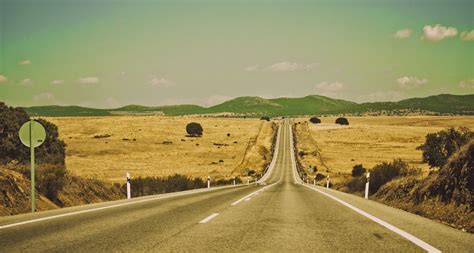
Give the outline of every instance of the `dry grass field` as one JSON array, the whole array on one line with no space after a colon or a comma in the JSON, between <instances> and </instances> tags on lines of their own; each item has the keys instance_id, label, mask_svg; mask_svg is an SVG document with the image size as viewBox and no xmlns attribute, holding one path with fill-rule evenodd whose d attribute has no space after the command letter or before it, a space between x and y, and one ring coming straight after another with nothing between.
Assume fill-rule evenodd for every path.
<instances>
[{"instance_id":1,"label":"dry grass field","mask_svg":"<svg viewBox=\"0 0 474 253\"><path fill-rule=\"evenodd\" d=\"M165 176L177 173L194 177L206 177L210 175L214 178L235 176L240 175L245 168L249 167L255 170L261 170L266 162L263 157L269 157L263 150L270 150L273 129L271 122L254 119L235 119L192 117L135 116L110 116L106 117L52 117L46 119L58 126L61 139L67 143L66 161L67 169L74 174L89 178L94 178L112 182L124 182L126 172L130 172L132 177L145 176ZM186 137L185 125L191 122L198 122L203 126L204 132L202 137Z\"/></svg>"},{"instance_id":2,"label":"dry grass field","mask_svg":"<svg viewBox=\"0 0 474 253\"><path fill-rule=\"evenodd\" d=\"M426 172L430 169L427 164L422 163L422 153L416 148L424 142L426 134L450 127L468 127L474 130L474 116L381 116L377 117L348 117L350 124L349 126L334 125L335 117L321 117L322 124L312 124L306 119L297 119L293 122L300 122L297 126L298 150L302 150L306 153L301 160L302 164L305 168L316 165L319 172L330 175L333 182L337 182L349 176L354 165L360 164L369 169L378 163L391 161L397 158L401 158L413 166L421 168Z\"/></svg>"}]
</instances>

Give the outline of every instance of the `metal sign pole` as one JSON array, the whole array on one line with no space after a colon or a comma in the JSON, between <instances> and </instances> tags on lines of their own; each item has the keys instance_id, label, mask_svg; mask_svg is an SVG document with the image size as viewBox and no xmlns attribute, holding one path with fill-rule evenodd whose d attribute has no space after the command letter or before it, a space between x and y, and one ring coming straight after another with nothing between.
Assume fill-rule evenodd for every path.
<instances>
[{"instance_id":1,"label":"metal sign pole","mask_svg":"<svg viewBox=\"0 0 474 253\"><path fill-rule=\"evenodd\" d=\"M32 212L36 212L36 200L35 181L35 155L34 151L35 145L33 144L34 136L34 132L33 121L32 119L29 126L30 136L30 141L29 139L30 147L30 153L31 173L31 190Z\"/></svg>"},{"instance_id":2,"label":"metal sign pole","mask_svg":"<svg viewBox=\"0 0 474 253\"><path fill-rule=\"evenodd\" d=\"M35 178L35 147L40 146L44 142L47 137L45 129L40 123L35 121L32 119L22 125L19 130L19 137L22 144L30 148L30 171L31 193L31 202L32 212L36 212L36 201Z\"/></svg>"}]
</instances>

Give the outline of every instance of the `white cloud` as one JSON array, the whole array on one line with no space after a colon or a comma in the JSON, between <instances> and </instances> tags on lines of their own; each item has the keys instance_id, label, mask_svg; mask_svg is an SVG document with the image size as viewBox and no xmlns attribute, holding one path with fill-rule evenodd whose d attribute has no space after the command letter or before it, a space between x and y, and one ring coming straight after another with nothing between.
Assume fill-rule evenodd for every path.
<instances>
[{"instance_id":1,"label":"white cloud","mask_svg":"<svg viewBox=\"0 0 474 253\"><path fill-rule=\"evenodd\" d=\"M318 91L323 92L336 92L341 91L344 87L344 85L342 83L338 82L328 82L324 81L316 85L315 87Z\"/></svg>"},{"instance_id":2,"label":"white cloud","mask_svg":"<svg viewBox=\"0 0 474 253\"><path fill-rule=\"evenodd\" d=\"M319 63L308 63L310 64L291 62L284 61L282 62L278 62L270 65L266 67L261 67L258 65L259 64L246 67L244 70L250 72L260 71L271 72L284 72L305 71L310 71L316 69L319 65Z\"/></svg>"},{"instance_id":3,"label":"white cloud","mask_svg":"<svg viewBox=\"0 0 474 253\"><path fill-rule=\"evenodd\" d=\"M24 79L20 82L21 85L26 86L31 86L33 84L33 80L32 80L28 78Z\"/></svg>"},{"instance_id":4,"label":"white cloud","mask_svg":"<svg viewBox=\"0 0 474 253\"><path fill-rule=\"evenodd\" d=\"M408 89L412 89L420 87L426 84L429 81L425 78L421 78L410 76L403 76L405 77L401 77L396 80L398 83L400 88L410 90Z\"/></svg>"},{"instance_id":5,"label":"white cloud","mask_svg":"<svg viewBox=\"0 0 474 253\"><path fill-rule=\"evenodd\" d=\"M412 33L412 30L410 29L403 29L398 31L393 35L393 36L398 39L405 39L411 37Z\"/></svg>"},{"instance_id":6,"label":"white cloud","mask_svg":"<svg viewBox=\"0 0 474 253\"><path fill-rule=\"evenodd\" d=\"M425 25L423 29L424 34L422 38L429 41L436 42L446 38L452 37L456 36L458 32L456 28L452 27L446 27L439 24L434 25L436 26Z\"/></svg>"},{"instance_id":7,"label":"white cloud","mask_svg":"<svg viewBox=\"0 0 474 253\"><path fill-rule=\"evenodd\" d=\"M260 66L257 64L255 65L249 66L243 69L246 71L249 72L259 71L260 70Z\"/></svg>"},{"instance_id":8,"label":"white cloud","mask_svg":"<svg viewBox=\"0 0 474 253\"><path fill-rule=\"evenodd\" d=\"M398 101L404 99L404 97L403 93L397 91L393 91L387 90L389 91L379 91L359 96L357 101L364 102L370 102L389 101Z\"/></svg>"},{"instance_id":9,"label":"white cloud","mask_svg":"<svg viewBox=\"0 0 474 253\"><path fill-rule=\"evenodd\" d=\"M33 101L38 104L57 104L57 100L53 94L49 92L45 92L33 96Z\"/></svg>"},{"instance_id":10,"label":"white cloud","mask_svg":"<svg viewBox=\"0 0 474 253\"><path fill-rule=\"evenodd\" d=\"M468 32L462 32L461 35L461 40L466 41L474 41L474 30L472 30Z\"/></svg>"},{"instance_id":11,"label":"white cloud","mask_svg":"<svg viewBox=\"0 0 474 253\"><path fill-rule=\"evenodd\" d=\"M150 81L149 79L149 84L154 87L163 88L171 87L175 85L175 84L172 80L164 79L166 78L161 78L153 77Z\"/></svg>"},{"instance_id":12,"label":"white cloud","mask_svg":"<svg viewBox=\"0 0 474 253\"><path fill-rule=\"evenodd\" d=\"M0 83L7 82L8 81L7 77L6 77L2 75L0 75Z\"/></svg>"},{"instance_id":13,"label":"white cloud","mask_svg":"<svg viewBox=\"0 0 474 253\"><path fill-rule=\"evenodd\" d=\"M30 65L31 64L31 60L26 59L21 61L17 64L24 65Z\"/></svg>"},{"instance_id":14,"label":"white cloud","mask_svg":"<svg viewBox=\"0 0 474 253\"><path fill-rule=\"evenodd\" d=\"M59 85L64 83L64 80L54 80L50 82L52 83L51 84L55 85Z\"/></svg>"},{"instance_id":15,"label":"white cloud","mask_svg":"<svg viewBox=\"0 0 474 253\"><path fill-rule=\"evenodd\" d=\"M84 84L94 84L99 82L99 78L97 77L82 77L78 79L78 82Z\"/></svg>"},{"instance_id":16,"label":"white cloud","mask_svg":"<svg viewBox=\"0 0 474 253\"><path fill-rule=\"evenodd\" d=\"M472 80L464 80L459 83L459 87L465 89L474 89L474 79L470 79Z\"/></svg>"},{"instance_id":17,"label":"white cloud","mask_svg":"<svg viewBox=\"0 0 474 253\"><path fill-rule=\"evenodd\" d=\"M232 97L223 95L214 95L209 97L204 101L204 105L207 106L211 106L216 105L229 100L233 98Z\"/></svg>"}]
</instances>

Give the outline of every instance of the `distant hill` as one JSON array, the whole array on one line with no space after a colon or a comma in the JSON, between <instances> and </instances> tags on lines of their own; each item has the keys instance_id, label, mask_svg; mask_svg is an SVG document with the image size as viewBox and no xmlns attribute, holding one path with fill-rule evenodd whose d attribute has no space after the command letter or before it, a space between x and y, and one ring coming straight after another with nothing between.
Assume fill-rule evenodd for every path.
<instances>
[{"instance_id":1,"label":"distant hill","mask_svg":"<svg viewBox=\"0 0 474 253\"><path fill-rule=\"evenodd\" d=\"M98 109L75 106L40 106L23 108L31 115L40 116L104 116L118 114L141 114L152 113L168 115L216 114L225 113L232 113L237 115L258 116L266 115L271 116L314 115L343 114L355 114L371 112L422 111L443 114L453 114L474 115L474 94L470 95L456 95L442 94L421 98L414 98L393 102L358 103L316 95L307 96L299 98L286 98L286 97L271 99L267 99L259 97L239 97L208 108L195 105L179 105L151 107L138 105L130 105L114 109Z\"/></svg>"}]
</instances>

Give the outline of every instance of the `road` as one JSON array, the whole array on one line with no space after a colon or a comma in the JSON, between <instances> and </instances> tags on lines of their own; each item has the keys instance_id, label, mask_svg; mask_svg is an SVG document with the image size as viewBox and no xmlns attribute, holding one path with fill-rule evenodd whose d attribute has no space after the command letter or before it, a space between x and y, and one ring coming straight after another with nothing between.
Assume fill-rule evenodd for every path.
<instances>
[{"instance_id":1,"label":"road","mask_svg":"<svg viewBox=\"0 0 474 253\"><path fill-rule=\"evenodd\" d=\"M324 188L303 184L295 172L294 155L292 151L292 135L288 119L279 128L276 152L268 173L261 179L259 184L204 189L124 200L0 218L0 252L194 252L211 251L228 252L241 251L264 252L437 252L474 252L474 235L462 232L431 220L355 196Z\"/></svg>"}]
</instances>

